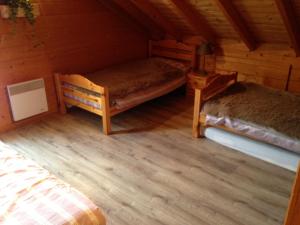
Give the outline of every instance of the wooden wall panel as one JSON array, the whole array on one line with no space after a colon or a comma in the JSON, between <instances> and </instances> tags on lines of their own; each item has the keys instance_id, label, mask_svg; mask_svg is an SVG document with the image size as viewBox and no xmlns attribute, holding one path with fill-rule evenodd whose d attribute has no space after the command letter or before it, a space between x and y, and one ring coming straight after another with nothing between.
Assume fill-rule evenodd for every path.
<instances>
[{"instance_id":1,"label":"wooden wall panel","mask_svg":"<svg viewBox=\"0 0 300 225\"><path fill-rule=\"evenodd\" d=\"M146 56L147 52L147 36L136 29L134 24L130 24L120 18L115 14L108 10L96 0L39 0L41 16L37 18L37 22L34 29L21 18L14 27L9 21L0 18L0 131L6 130L24 123L30 122L30 120L15 124L12 123L6 91L6 85L24 81L41 77L45 78L49 107L49 113L56 111L56 98L53 80L53 73L58 71L61 72L88 72L135 58L141 58Z\"/></svg>"},{"instance_id":2,"label":"wooden wall panel","mask_svg":"<svg viewBox=\"0 0 300 225\"><path fill-rule=\"evenodd\" d=\"M296 58L293 50L286 44L262 44L257 50L250 52L248 50L243 43L232 40L223 40L219 43L221 48L216 59L216 70L233 70L239 72L239 80L249 81L280 89L284 89L286 84L290 65L294 66L293 67L289 91L300 92L300 75L299 71L300 67L300 62L299 58Z\"/></svg>"}]
</instances>

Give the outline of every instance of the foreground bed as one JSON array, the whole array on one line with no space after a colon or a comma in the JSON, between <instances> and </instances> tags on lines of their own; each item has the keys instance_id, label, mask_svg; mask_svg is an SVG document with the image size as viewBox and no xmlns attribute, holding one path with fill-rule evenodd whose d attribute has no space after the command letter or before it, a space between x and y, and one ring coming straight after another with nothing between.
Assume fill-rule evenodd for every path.
<instances>
[{"instance_id":1,"label":"foreground bed","mask_svg":"<svg viewBox=\"0 0 300 225\"><path fill-rule=\"evenodd\" d=\"M111 133L110 117L152 99L168 93L185 84L187 72L196 66L196 46L191 46L173 41L169 41L150 42L149 47L149 59L138 60L115 66L99 71L92 73L83 75L73 74L55 74L56 84L61 113L66 113L66 105L79 107L96 114L102 116L103 126L103 130L106 135Z\"/></svg>"},{"instance_id":2,"label":"foreground bed","mask_svg":"<svg viewBox=\"0 0 300 225\"><path fill-rule=\"evenodd\" d=\"M46 170L40 167L32 161L25 158L4 144L0 142L0 224L16 224L20 225L27 224L58 225L70 224L87 225L105 225L105 220L98 207L94 204L82 194L63 182L54 177Z\"/></svg>"},{"instance_id":3,"label":"foreground bed","mask_svg":"<svg viewBox=\"0 0 300 225\"><path fill-rule=\"evenodd\" d=\"M287 92L276 90L252 83L236 82L237 78L237 73L233 73L226 76L220 75L213 76L207 85L197 84L197 80L194 81L196 90L194 115L193 126L193 132L195 137L203 136L203 130L208 126L216 127L261 141L281 147L288 150L300 153L300 96L295 95Z\"/></svg>"}]
</instances>

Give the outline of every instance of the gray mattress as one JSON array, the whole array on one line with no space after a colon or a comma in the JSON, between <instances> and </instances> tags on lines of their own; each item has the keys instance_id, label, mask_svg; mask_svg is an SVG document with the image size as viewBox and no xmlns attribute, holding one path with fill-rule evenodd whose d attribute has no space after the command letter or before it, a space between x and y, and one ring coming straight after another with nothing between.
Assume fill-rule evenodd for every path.
<instances>
[{"instance_id":1,"label":"gray mattress","mask_svg":"<svg viewBox=\"0 0 300 225\"><path fill-rule=\"evenodd\" d=\"M235 130L248 136L295 152L300 153L300 96L293 94L264 87L256 84L239 82L229 88L223 93L216 96L207 102L205 104L202 110L207 116L207 123L210 125L221 125Z\"/></svg>"}]
</instances>

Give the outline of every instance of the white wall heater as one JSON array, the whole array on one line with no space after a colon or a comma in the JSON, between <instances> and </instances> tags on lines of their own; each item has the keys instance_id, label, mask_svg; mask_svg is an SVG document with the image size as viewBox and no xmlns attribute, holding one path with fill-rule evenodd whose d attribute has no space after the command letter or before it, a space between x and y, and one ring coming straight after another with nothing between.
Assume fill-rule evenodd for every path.
<instances>
[{"instance_id":1,"label":"white wall heater","mask_svg":"<svg viewBox=\"0 0 300 225\"><path fill-rule=\"evenodd\" d=\"M48 111L48 107L46 94L45 89L45 84L43 79L38 79L34 80L11 85L8 85L7 87L11 108L12 115L14 121L17 121L37 115Z\"/></svg>"}]
</instances>

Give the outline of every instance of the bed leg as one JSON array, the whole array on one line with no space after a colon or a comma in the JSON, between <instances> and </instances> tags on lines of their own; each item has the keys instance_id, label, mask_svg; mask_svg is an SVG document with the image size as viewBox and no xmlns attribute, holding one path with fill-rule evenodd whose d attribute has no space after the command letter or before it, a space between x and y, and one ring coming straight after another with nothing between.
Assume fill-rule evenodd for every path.
<instances>
[{"instance_id":1,"label":"bed leg","mask_svg":"<svg viewBox=\"0 0 300 225\"><path fill-rule=\"evenodd\" d=\"M201 132L199 120L201 104L201 90L197 89L195 89L194 107L193 124L193 135L195 138L199 138L201 134Z\"/></svg>"},{"instance_id":2,"label":"bed leg","mask_svg":"<svg viewBox=\"0 0 300 225\"><path fill-rule=\"evenodd\" d=\"M206 127L201 126L199 130L199 138L204 138L205 136L204 132L205 128Z\"/></svg>"},{"instance_id":3,"label":"bed leg","mask_svg":"<svg viewBox=\"0 0 300 225\"><path fill-rule=\"evenodd\" d=\"M109 135L111 132L111 125L110 118L103 119L105 118L103 117L102 116L103 128L103 132L105 135Z\"/></svg>"},{"instance_id":4,"label":"bed leg","mask_svg":"<svg viewBox=\"0 0 300 225\"><path fill-rule=\"evenodd\" d=\"M198 138L200 137L200 127L198 124L197 126L193 126L193 137Z\"/></svg>"},{"instance_id":5,"label":"bed leg","mask_svg":"<svg viewBox=\"0 0 300 225\"><path fill-rule=\"evenodd\" d=\"M104 88L104 93L102 99L102 108L103 106L102 113L103 111L102 118L103 128L103 132L105 135L109 135L111 132L111 127L110 112L109 93L107 88Z\"/></svg>"},{"instance_id":6,"label":"bed leg","mask_svg":"<svg viewBox=\"0 0 300 225\"><path fill-rule=\"evenodd\" d=\"M63 100L63 95L61 85L60 74L56 73L54 76L55 80L56 91L58 99L59 111L62 114L66 114L67 110L66 111L66 106Z\"/></svg>"},{"instance_id":7,"label":"bed leg","mask_svg":"<svg viewBox=\"0 0 300 225\"><path fill-rule=\"evenodd\" d=\"M206 114L204 113L200 113L200 117L199 122L200 126L199 124L199 136L203 138L205 136L204 131L205 133L205 128L207 127L206 120Z\"/></svg>"}]
</instances>

